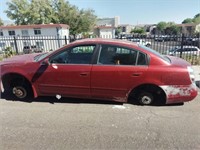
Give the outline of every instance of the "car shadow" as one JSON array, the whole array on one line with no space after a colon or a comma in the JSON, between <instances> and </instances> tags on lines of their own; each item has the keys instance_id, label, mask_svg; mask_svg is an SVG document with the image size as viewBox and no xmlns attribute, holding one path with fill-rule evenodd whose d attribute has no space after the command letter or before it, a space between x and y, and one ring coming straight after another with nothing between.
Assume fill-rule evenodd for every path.
<instances>
[{"instance_id":1,"label":"car shadow","mask_svg":"<svg viewBox=\"0 0 200 150\"><path fill-rule=\"evenodd\" d=\"M8 101L17 101L27 103L39 102L44 103L48 103L52 104L61 103L80 104L98 104L115 105L122 105L125 103L112 101L107 100L103 100L89 99L71 98L63 97L60 99L55 98L57 97L50 96L46 96L35 98L31 98L23 100L16 99L16 98L9 95L2 94L0 97ZM156 103L149 106L152 107L158 107L175 106L183 106L184 104L185 103L171 104ZM138 103L134 102L127 102L127 104L135 105L136 106L141 106L141 107L143 106Z\"/></svg>"},{"instance_id":2,"label":"car shadow","mask_svg":"<svg viewBox=\"0 0 200 150\"><path fill-rule=\"evenodd\" d=\"M39 102L44 103L56 104L57 103L64 103L79 104L79 103L84 104L102 104L119 105L123 105L123 103L119 102L110 101L100 100L88 99L72 98L63 97L60 99L55 98L57 97L48 96L44 96L36 98L31 98L23 100L20 100L8 95L1 95L1 98L6 100L9 101L17 101L27 103Z\"/></svg>"}]
</instances>

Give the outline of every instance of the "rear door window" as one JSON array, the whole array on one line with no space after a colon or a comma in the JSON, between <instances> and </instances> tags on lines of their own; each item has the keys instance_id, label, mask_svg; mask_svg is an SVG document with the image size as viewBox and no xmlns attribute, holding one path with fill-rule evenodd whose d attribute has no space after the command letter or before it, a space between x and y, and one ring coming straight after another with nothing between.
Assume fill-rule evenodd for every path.
<instances>
[{"instance_id":1,"label":"rear door window","mask_svg":"<svg viewBox=\"0 0 200 150\"><path fill-rule=\"evenodd\" d=\"M100 48L99 57L97 63L97 64L108 65L146 65L148 64L147 59L147 55L140 52L136 50L123 47L110 45L102 45Z\"/></svg>"}]
</instances>

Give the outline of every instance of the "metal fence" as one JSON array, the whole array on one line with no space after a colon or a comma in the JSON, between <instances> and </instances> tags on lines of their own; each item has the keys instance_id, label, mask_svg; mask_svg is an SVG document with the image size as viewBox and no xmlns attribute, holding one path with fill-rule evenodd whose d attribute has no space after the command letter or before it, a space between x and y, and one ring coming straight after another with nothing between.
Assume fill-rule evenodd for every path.
<instances>
[{"instance_id":1,"label":"metal fence","mask_svg":"<svg viewBox=\"0 0 200 150\"><path fill-rule=\"evenodd\" d=\"M185 59L193 64L195 64L198 60L199 62L198 64L200 64L200 52L199 53L200 45L200 38L199 34L195 36L188 36L184 35L184 34L179 36L161 35L148 36L140 35L136 34L138 35L124 35L119 37L119 39L123 40L127 40L141 44L149 47L157 51L162 54L167 55L175 55L177 56ZM2 53L7 47L11 47L13 51L14 51L18 54L22 54L23 53L25 48L29 46L34 46L39 49L42 49L44 53L45 52L52 51L57 49L75 40L69 39L67 37L49 36L36 36L22 37L16 36L18 37L0 37L0 53Z\"/></svg>"},{"instance_id":2,"label":"metal fence","mask_svg":"<svg viewBox=\"0 0 200 150\"><path fill-rule=\"evenodd\" d=\"M200 64L200 38L199 34L195 36L188 36L183 34L183 35L176 36L178 35L156 35L152 36L136 35L132 35L120 36L119 39L126 40L138 43L149 47L155 50L164 55L171 55L179 57L184 59L188 61L193 64Z\"/></svg>"},{"instance_id":3,"label":"metal fence","mask_svg":"<svg viewBox=\"0 0 200 150\"><path fill-rule=\"evenodd\" d=\"M18 36L16 36L11 37L0 37L0 53L3 53L6 48L9 47L14 51L17 53L15 54L20 54L24 53L24 50L28 48L34 47L38 49L40 49L44 52L46 52L58 49L59 48L66 44L68 44L70 41L66 36L61 38L62 37L54 36L22 36L24 37Z\"/></svg>"}]
</instances>

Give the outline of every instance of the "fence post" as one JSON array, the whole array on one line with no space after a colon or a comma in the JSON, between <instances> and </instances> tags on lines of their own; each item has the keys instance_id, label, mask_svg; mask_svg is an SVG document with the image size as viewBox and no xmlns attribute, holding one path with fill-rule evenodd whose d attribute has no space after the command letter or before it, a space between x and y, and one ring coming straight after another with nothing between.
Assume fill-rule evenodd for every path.
<instances>
[{"instance_id":1,"label":"fence post","mask_svg":"<svg viewBox=\"0 0 200 150\"><path fill-rule=\"evenodd\" d=\"M185 36L186 35L182 34L181 45L181 46L180 58L182 58L182 53L184 41Z\"/></svg>"},{"instance_id":2,"label":"fence post","mask_svg":"<svg viewBox=\"0 0 200 150\"><path fill-rule=\"evenodd\" d=\"M16 38L14 35L14 41L16 53L18 56L19 52L18 54L18 48Z\"/></svg>"},{"instance_id":3,"label":"fence post","mask_svg":"<svg viewBox=\"0 0 200 150\"><path fill-rule=\"evenodd\" d=\"M67 46L67 38L65 34L65 43Z\"/></svg>"},{"instance_id":4,"label":"fence post","mask_svg":"<svg viewBox=\"0 0 200 150\"><path fill-rule=\"evenodd\" d=\"M197 36L197 47L200 48L200 33L198 33Z\"/></svg>"}]
</instances>

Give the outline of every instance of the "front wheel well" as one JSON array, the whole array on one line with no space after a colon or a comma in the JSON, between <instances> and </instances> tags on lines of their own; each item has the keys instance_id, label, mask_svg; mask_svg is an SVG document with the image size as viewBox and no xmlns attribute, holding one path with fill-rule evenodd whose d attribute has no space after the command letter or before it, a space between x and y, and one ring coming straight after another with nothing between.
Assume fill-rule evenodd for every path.
<instances>
[{"instance_id":1,"label":"front wheel well","mask_svg":"<svg viewBox=\"0 0 200 150\"><path fill-rule=\"evenodd\" d=\"M137 104L138 102L138 96L142 93L148 92L152 94L154 97L153 105L154 104L162 105L166 103L166 95L163 89L158 86L154 84L143 84L141 85L140 85L131 90L131 92L129 94L128 98L128 102L131 103Z\"/></svg>"},{"instance_id":2,"label":"front wheel well","mask_svg":"<svg viewBox=\"0 0 200 150\"><path fill-rule=\"evenodd\" d=\"M2 81L3 85L5 91L8 90L16 85L24 85L29 89L31 96L33 92L31 84L27 78L22 75L15 73L10 73L8 74L7 74L2 77Z\"/></svg>"}]
</instances>

